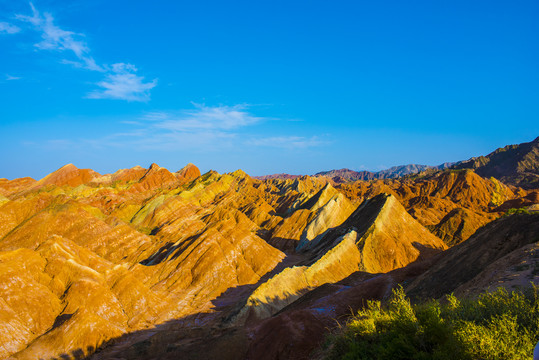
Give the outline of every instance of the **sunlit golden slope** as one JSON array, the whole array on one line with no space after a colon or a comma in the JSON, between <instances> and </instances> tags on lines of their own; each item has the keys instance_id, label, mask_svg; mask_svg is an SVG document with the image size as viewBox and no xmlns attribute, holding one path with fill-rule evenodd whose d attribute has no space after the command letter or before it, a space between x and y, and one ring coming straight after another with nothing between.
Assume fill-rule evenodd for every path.
<instances>
[{"instance_id":1,"label":"sunlit golden slope","mask_svg":"<svg viewBox=\"0 0 539 360\"><path fill-rule=\"evenodd\" d=\"M535 192L507 186L496 180L482 178L470 170L441 172L422 178L336 184L324 177L301 177L283 180L255 180L240 170L225 175L213 171L203 174L192 163L175 173L153 164L147 169L139 166L104 175L69 164L38 181L28 178L0 181L0 358L31 359L80 358L98 351L95 358L153 358L151 352L133 344L150 342L156 358L165 358L163 344L177 343L170 352L171 358L184 351L200 352L207 339L214 339L216 348L225 344L247 351L247 329L258 321L294 305L305 296L338 282L408 269L450 246L464 241L483 225L493 220L512 203L532 205ZM409 275L388 275L379 279L386 290ZM221 343L217 334L231 334L235 340Z\"/></svg>"}]
</instances>

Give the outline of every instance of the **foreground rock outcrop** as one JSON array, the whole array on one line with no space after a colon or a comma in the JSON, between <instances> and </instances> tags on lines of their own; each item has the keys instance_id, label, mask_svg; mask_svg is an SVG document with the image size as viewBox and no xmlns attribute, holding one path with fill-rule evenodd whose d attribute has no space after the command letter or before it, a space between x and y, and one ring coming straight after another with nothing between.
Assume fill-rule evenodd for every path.
<instances>
[{"instance_id":1,"label":"foreground rock outcrop","mask_svg":"<svg viewBox=\"0 0 539 360\"><path fill-rule=\"evenodd\" d=\"M499 219L483 227L465 242L453 247L439 256L434 265L406 288L410 296L417 298L438 298L445 294L456 292L460 294L477 292L503 286L509 289L518 286L528 286L530 282L537 282L539 273L539 254L536 250L539 243L539 214L523 214Z\"/></svg>"}]
</instances>

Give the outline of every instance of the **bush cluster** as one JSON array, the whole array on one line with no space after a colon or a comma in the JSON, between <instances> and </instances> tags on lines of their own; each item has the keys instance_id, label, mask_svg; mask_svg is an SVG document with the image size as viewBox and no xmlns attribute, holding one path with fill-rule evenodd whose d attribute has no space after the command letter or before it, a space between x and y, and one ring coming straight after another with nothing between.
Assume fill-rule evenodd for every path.
<instances>
[{"instance_id":1,"label":"bush cluster","mask_svg":"<svg viewBox=\"0 0 539 360\"><path fill-rule=\"evenodd\" d=\"M511 208L506 211L503 216L505 217L508 216L515 214L524 214L531 215L532 213L525 208Z\"/></svg>"},{"instance_id":2,"label":"bush cluster","mask_svg":"<svg viewBox=\"0 0 539 360\"><path fill-rule=\"evenodd\" d=\"M379 301L368 302L367 306L351 319L345 328L338 334L331 335L326 343L327 359L420 359L531 359L535 344L539 338L539 288L532 287L523 291L509 292L502 288L492 293L485 293L474 299L466 299L460 300L450 294L445 301L433 300L413 306L401 288L395 290L387 306L382 307Z\"/></svg>"}]
</instances>

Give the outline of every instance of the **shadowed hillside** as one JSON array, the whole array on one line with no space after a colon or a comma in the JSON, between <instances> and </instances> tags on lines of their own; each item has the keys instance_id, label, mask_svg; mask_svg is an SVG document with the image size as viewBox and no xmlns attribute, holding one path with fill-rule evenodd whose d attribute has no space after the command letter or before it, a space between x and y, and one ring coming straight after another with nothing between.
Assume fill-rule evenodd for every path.
<instances>
[{"instance_id":1,"label":"shadowed hillside","mask_svg":"<svg viewBox=\"0 0 539 360\"><path fill-rule=\"evenodd\" d=\"M485 156L476 157L459 163L453 167L457 169L473 169L480 175L486 177L494 177L508 184L529 188L539 188L539 136L536 139L530 142L514 145L510 145L500 148Z\"/></svg>"}]
</instances>

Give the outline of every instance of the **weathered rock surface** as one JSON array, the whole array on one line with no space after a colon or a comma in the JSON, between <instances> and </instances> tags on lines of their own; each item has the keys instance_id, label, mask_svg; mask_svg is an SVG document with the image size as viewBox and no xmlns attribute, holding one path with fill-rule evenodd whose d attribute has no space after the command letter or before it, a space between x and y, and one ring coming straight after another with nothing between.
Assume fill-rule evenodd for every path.
<instances>
[{"instance_id":1,"label":"weathered rock surface","mask_svg":"<svg viewBox=\"0 0 539 360\"><path fill-rule=\"evenodd\" d=\"M100 176L98 173L90 169L79 169L72 164L67 164L54 172L46 176L32 185L32 188L38 188L43 187L49 185L62 186L66 186L75 187L87 183L96 178Z\"/></svg>"},{"instance_id":2,"label":"weathered rock surface","mask_svg":"<svg viewBox=\"0 0 539 360\"><path fill-rule=\"evenodd\" d=\"M203 174L192 163L175 173L153 164L148 168L136 167L101 176L90 169L79 169L69 164L38 181L28 178L10 180L0 179L0 358L30 359L70 358L79 359L94 353L94 359L197 358L306 358L329 326L367 299L381 299L396 285L405 281L415 283L430 266L480 258L474 278L459 280L463 266L450 270L438 270L451 289L465 293L494 284L516 285L534 275L536 251L534 242L517 240L534 232L535 225L518 217L487 224L515 205L531 208L538 203L537 192L507 186L497 180L483 178L471 170L452 170L403 179L339 184L325 177L256 180L240 170L225 175L213 171ZM453 250L488 237L483 230L492 236L497 256L484 245L477 250L471 245L449 261L441 251L454 244ZM425 280L412 288L434 293L447 291ZM520 227L529 229L504 242L496 240L505 231L516 235ZM285 344L289 337L294 337L294 348Z\"/></svg>"},{"instance_id":3,"label":"weathered rock surface","mask_svg":"<svg viewBox=\"0 0 539 360\"><path fill-rule=\"evenodd\" d=\"M457 244L469 238L480 227L492 221L492 217L471 211L464 208L455 208L442 218L438 224L433 226L429 226L433 233L443 240L447 245L452 246Z\"/></svg>"},{"instance_id":4,"label":"weathered rock surface","mask_svg":"<svg viewBox=\"0 0 539 360\"><path fill-rule=\"evenodd\" d=\"M306 254L307 260L295 266L284 270L259 286L250 296L243 311L248 313L248 317L264 318L272 315L310 290L327 283L335 283L358 271L370 273L384 273L429 256L446 249L446 245L411 217L394 196L382 194L370 200L366 200L342 225L329 231L319 238L316 243L312 241L302 249Z\"/></svg>"},{"instance_id":5,"label":"weathered rock surface","mask_svg":"<svg viewBox=\"0 0 539 360\"><path fill-rule=\"evenodd\" d=\"M314 241L326 231L331 228L336 227L344 222L354 210L355 206L342 194L336 190L328 183L312 197L305 199L294 204L295 210L290 216L283 219L272 233L272 237L269 241L272 245L285 251L299 250L309 245L310 241Z\"/></svg>"},{"instance_id":6,"label":"weathered rock surface","mask_svg":"<svg viewBox=\"0 0 539 360\"><path fill-rule=\"evenodd\" d=\"M458 296L472 296L486 290L492 290L499 286L503 286L510 290L539 284L539 214L535 215L513 215L485 226L469 239L445 252L384 274L371 274L364 272L357 272L334 284L326 284L310 291L283 309L274 316L257 323L250 330L250 343L245 359L309 359L318 358L316 351L324 341L324 335L328 329L337 328L336 322L345 322L352 312L363 307L368 300L384 300L398 284L403 284L410 296L432 298L453 292Z\"/></svg>"},{"instance_id":7,"label":"weathered rock surface","mask_svg":"<svg viewBox=\"0 0 539 360\"><path fill-rule=\"evenodd\" d=\"M336 187L354 201L361 201L366 198L372 197L380 193L390 193L396 196L410 214L425 226L429 227L434 233L443 237L445 242L449 244L454 244L464 240L484 224L497 218L500 214L498 207L508 200L517 198L519 194L494 178L486 179L479 176L470 170L447 170L442 172L415 179L391 180L368 182L358 182L351 184L342 184ZM461 223L465 229L460 228Z\"/></svg>"},{"instance_id":8,"label":"weathered rock surface","mask_svg":"<svg viewBox=\"0 0 539 360\"><path fill-rule=\"evenodd\" d=\"M521 283L533 282L539 285L539 273L531 274L536 267L539 254L535 252L536 245L539 241L539 214L527 215L523 214L506 217L487 224L466 241L459 244L440 254L435 264L429 270L419 277L407 287L408 293L417 298L438 298L457 289L461 292L467 292L473 288L483 290L492 286L505 284L512 285L514 281L499 281L506 275L515 278L519 278ZM521 263L528 271L522 272L513 270L509 272L510 268Z\"/></svg>"},{"instance_id":9,"label":"weathered rock surface","mask_svg":"<svg viewBox=\"0 0 539 360\"><path fill-rule=\"evenodd\" d=\"M459 163L455 165L455 168L469 168L473 169L482 176L489 177L494 177L508 184L530 188L535 188L539 187L539 136L531 142L507 146L500 148L485 156L475 157Z\"/></svg>"},{"instance_id":10,"label":"weathered rock surface","mask_svg":"<svg viewBox=\"0 0 539 360\"><path fill-rule=\"evenodd\" d=\"M81 357L91 353L109 339L172 319L212 310L212 301L228 289L255 283L283 259L285 255L257 235L262 230L258 224L268 221L274 211L245 173L237 172L227 175L210 173L203 177L193 164L174 174L154 164L148 169L137 168L119 172L104 178L90 171L81 171L69 164L38 182L28 182L29 186L3 202L0 207L0 274L3 278L0 294L2 311L0 327L1 357L9 356L19 359L51 358L61 356Z\"/></svg>"},{"instance_id":11,"label":"weathered rock surface","mask_svg":"<svg viewBox=\"0 0 539 360\"><path fill-rule=\"evenodd\" d=\"M0 179L0 195L7 197L12 194L27 188L37 181L29 177L24 177L26 178L21 178L10 180L3 178Z\"/></svg>"}]
</instances>

